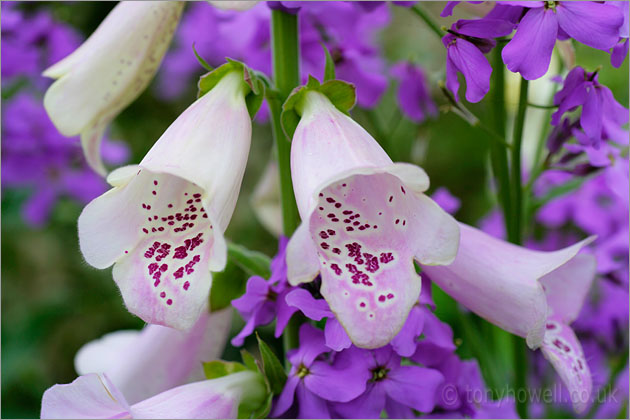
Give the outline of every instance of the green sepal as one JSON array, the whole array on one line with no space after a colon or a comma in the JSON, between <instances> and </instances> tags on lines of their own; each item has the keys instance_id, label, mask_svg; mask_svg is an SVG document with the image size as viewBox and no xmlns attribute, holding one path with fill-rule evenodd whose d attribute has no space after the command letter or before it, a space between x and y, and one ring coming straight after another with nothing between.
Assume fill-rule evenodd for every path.
<instances>
[{"instance_id":1,"label":"green sepal","mask_svg":"<svg viewBox=\"0 0 630 420\"><path fill-rule=\"evenodd\" d=\"M326 96L339 111L347 115L356 102L356 90L354 85L340 80L329 80L322 84L312 76L310 76L306 85L295 88L283 105L283 110L281 116L281 124L287 138L291 140L299 122L304 96L309 90L319 92Z\"/></svg>"},{"instance_id":2,"label":"green sepal","mask_svg":"<svg viewBox=\"0 0 630 420\"><path fill-rule=\"evenodd\" d=\"M213 379L220 378L224 376L242 371L247 370L246 366L240 363L236 362L231 362L219 360L214 360L216 361L204 362L202 363L204 372L206 379Z\"/></svg>"},{"instance_id":3,"label":"green sepal","mask_svg":"<svg viewBox=\"0 0 630 420\"><path fill-rule=\"evenodd\" d=\"M287 375L281 363L277 357L265 342L260 337L256 332L256 336L259 347L259 351L261 355L263 368L263 373L269 387L269 388L274 395L279 395L282 391L287 380Z\"/></svg>"},{"instance_id":4,"label":"green sepal","mask_svg":"<svg viewBox=\"0 0 630 420\"><path fill-rule=\"evenodd\" d=\"M232 243L228 243L228 259L233 261L248 274L252 276L256 275L268 279L271 275L270 267L271 261L269 257L261 252L250 250L243 246Z\"/></svg>"},{"instance_id":5,"label":"green sepal","mask_svg":"<svg viewBox=\"0 0 630 420\"><path fill-rule=\"evenodd\" d=\"M335 73L335 66L334 61L326 45L322 42L321 44L324 50L325 56L324 81L334 80L336 78Z\"/></svg>"},{"instance_id":6,"label":"green sepal","mask_svg":"<svg viewBox=\"0 0 630 420\"><path fill-rule=\"evenodd\" d=\"M262 103L265 90L265 85L269 83L262 74L248 67L242 62L228 58L226 58L227 63L222 65L200 77L198 84L198 98L201 97L211 90L227 73L234 71L241 71L243 74L243 80L249 89L245 99L250 118L254 118Z\"/></svg>"},{"instance_id":7,"label":"green sepal","mask_svg":"<svg viewBox=\"0 0 630 420\"><path fill-rule=\"evenodd\" d=\"M270 277L271 273L270 268L270 258L264 254L259 252L250 250L240 245L228 243L228 260L225 268L222 272L213 273L213 277L210 296L210 312L219 310L230 306L232 300L242 296L245 291L247 280L249 276L260 276L266 279Z\"/></svg>"},{"instance_id":8,"label":"green sepal","mask_svg":"<svg viewBox=\"0 0 630 420\"><path fill-rule=\"evenodd\" d=\"M211 73L214 69L208 62L199 55L195 48L195 44L193 41L192 48L195 56L200 65L205 69Z\"/></svg>"}]
</instances>

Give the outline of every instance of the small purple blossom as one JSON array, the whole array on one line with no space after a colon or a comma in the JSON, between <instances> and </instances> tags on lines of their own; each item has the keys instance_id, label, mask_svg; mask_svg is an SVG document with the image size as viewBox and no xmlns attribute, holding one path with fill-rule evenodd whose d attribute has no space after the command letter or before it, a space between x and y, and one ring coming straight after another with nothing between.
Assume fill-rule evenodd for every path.
<instances>
[{"instance_id":1,"label":"small purple blossom","mask_svg":"<svg viewBox=\"0 0 630 420\"><path fill-rule=\"evenodd\" d=\"M519 72L526 80L534 80L544 75L548 69L552 52L556 39L564 40L570 38L591 47L603 50L608 50L616 45L619 38L619 29L623 22L623 15L617 7L595 2L580 2L562 1L554 2L554 7L543 1L532 1L528 2L505 2L505 4L529 8L520 21L516 32L512 39L504 48L502 52L503 61L511 72Z\"/></svg>"},{"instance_id":2,"label":"small purple blossom","mask_svg":"<svg viewBox=\"0 0 630 420\"><path fill-rule=\"evenodd\" d=\"M252 334L257 326L268 324L276 318L275 336L279 337L293 314L298 310L286 304L285 298L292 288L287 283L285 255L287 241L287 237L281 236L278 245L278 251L271 264L271 275L268 281L259 276L253 276L248 280L245 294L239 298L233 300L232 304L243 318L246 323L242 330L231 341L233 346L242 346L245 338Z\"/></svg>"}]
</instances>

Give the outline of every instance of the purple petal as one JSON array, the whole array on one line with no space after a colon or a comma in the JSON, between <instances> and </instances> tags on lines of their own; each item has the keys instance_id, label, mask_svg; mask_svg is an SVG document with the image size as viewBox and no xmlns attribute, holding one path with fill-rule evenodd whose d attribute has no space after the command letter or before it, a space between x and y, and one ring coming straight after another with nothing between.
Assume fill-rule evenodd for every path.
<instances>
[{"instance_id":1,"label":"purple petal","mask_svg":"<svg viewBox=\"0 0 630 420\"><path fill-rule=\"evenodd\" d=\"M300 382L300 378L296 376L289 376L289 377L278 399L275 403L274 408L272 413L272 417L278 417L286 412L291 406L293 404L296 388Z\"/></svg>"},{"instance_id":2,"label":"purple petal","mask_svg":"<svg viewBox=\"0 0 630 420\"><path fill-rule=\"evenodd\" d=\"M387 397L385 409L390 419L412 419L416 418L411 408L401 404L391 398Z\"/></svg>"},{"instance_id":3,"label":"purple petal","mask_svg":"<svg viewBox=\"0 0 630 420\"><path fill-rule=\"evenodd\" d=\"M587 91L586 100L583 106L580 122L583 129L593 144L599 144L602 134L602 99L599 90L593 86Z\"/></svg>"},{"instance_id":4,"label":"purple petal","mask_svg":"<svg viewBox=\"0 0 630 420\"><path fill-rule=\"evenodd\" d=\"M368 419L376 419L380 418L381 411L385 408L386 395L385 390L383 385L383 381L369 384L365 393L348 403L335 404L335 410L345 418L355 418L359 419L363 418Z\"/></svg>"},{"instance_id":5,"label":"purple petal","mask_svg":"<svg viewBox=\"0 0 630 420\"><path fill-rule=\"evenodd\" d=\"M623 22L623 15L617 7L593 2L559 2L556 8L557 20L560 27L574 39L586 45L599 49L606 50L613 47L617 42L619 38L619 29Z\"/></svg>"},{"instance_id":6,"label":"purple petal","mask_svg":"<svg viewBox=\"0 0 630 420\"><path fill-rule=\"evenodd\" d=\"M276 315L277 315L275 331L275 337L279 337L282 333L287 325L293 314L298 311L298 308L291 306L287 304L285 299L287 295L291 292L291 288L287 288L280 293L277 298L276 307Z\"/></svg>"},{"instance_id":7,"label":"purple petal","mask_svg":"<svg viewBox=\"0 0 630 420\"><path fill-rule=\"evenodd\" d=\"M416 338L420 336L422 332L424 324L424 311L416 305L410 312L408 317L403 327L393 340L391 342L392 347L400 356L409 357L415 353L416 349Z\"/></svg>"},{"instance_id":8,"label":"purple petal","mask_svg":"<svg viewBox=\"0 0 630 420\"><path fill-rule=\"evenodd\" d=\"M451 214L455 214L461 206L461 202L458 198L451 194L449 190L444 187L440 187L432 194L432 198L442 209Z\"/></svg>"},{"instance_id":9,"label":"purple petal","mask_svg":"<svg viewBox=\"0 0 630 420\"><path fill-rule=\"evenodd\" d=\"M458 1L447 1L445 6L443 10L440 14L441 17L448 17L452 15L455 6L462 2Z\"/></svg>"},{"instance_id":10,"label":"purple petal","mask_svg":"<svg viewBox=\"0 0 630 420\"><path fill-rule=\"evenodd\" d=\"M371 377L370 371L366 369L362 369L358 364L350 364L343 369L339 369L338 365L332 366L325 362L317 361L309 368L310 373L304 377L304 384L309 390L325 400L339 402L347 402L353 400L365 391L367 382Z\"/></svg>"},{"instance_id":11,"label":"purple petal","mask_svg":"<svg viewBox=\"0 0 630 420\"><path fill-rule=\"evenodd\" d=\"M329 351L328 347L325 346L324 341L324 335L323 331L316 328L309 324L303 324L300 328L299 334L300 342L300 346L296 353L289 358L293 365L297 365L301 363L308 367L312 364L315 359L321 354Z\"/></svg>"},{"instance_id":12,"label":"purple petal","mask_svg":"<svg viewBox=\"0 0 630 420\"><path fill-rule=\"evenodd\" d=\"M528 80L534 80L544 75L548 69L558 30L558 22L555 14L551 9L537 8L528 11L521 21L516 33L508 44L503 48L502 57L504 62L510 71L521 73L522 77Z\"/></svg>"},{"instance_id":13,"label":"purple petal","mask_svg":"<svg viewBox=\"0 0 630 420\"><path fill-rule=\"evenodd\" d=\"M437 108L431 97L426 76L421 68L405 61L395 65L390 71L400 82L397 93L397 97L401 108L405 115L413 121L418 122L422 122L428 113L432 117L437 115Z\"/></svg>"},{"instance_id":14,"label":"purple petal","mask_svg":"<svg viewBox=\"0 0 630 420\"><path fill-rule=\"evenodd\" d=\"M433 410L435 403L435 396L437 388L444 380L443 375L437 370L413 366L402 366L387 373L387 379L384 384L388 397L403 404L422 412L429 412Z\"/></svg>"},{"instance_id":15,"label":"purple petal","mask_svg":"<svg viewBox=\"0 0 630 420\"><path fill-rule=\"evenodd\" d=\"M324 318L334 317L328 305L324 299L315 299L306 289L297 288L287 294L285 300L288 305L297 308L306 316L314 321L318 321Z\"/></svg>"},{"instance_id":16,"label":"purple petal","mask_svg":"<svg viewBox=\"0 0 630 420\"><path fill-rule=\"evenodd\" d=\"M450 57L448 50L452 47L454 48L458 38L451 34L446 34L442 39L443 44L447 48L446 71L446 86L448 90L452 92L456 100L459 100L458 92L460 84L458 78L458 70L455 64Z\"/></svg>"},{"instance_id":17,"label":"purple petal","mask_svg":"<svg viewBox=\"0 0 630 420\"><path fill-rule=\"evenodd\" d=\"M246 314L250 314L258 310L258 309L265 301L268 295L270 286L266 280L258 276L254 276L248 280L245 294L239 298L232 301L232 305L243 315Z\"/></svg>"},{"instance_id":18,"label":"purple petal","mask_svg":"<svg viewBox=\"0 0 630 420\"><path fill-rule=\"evenodd\" d=\"M616 44L613 48L611 55L611 63L615 68L619 68L623 63L628 54L628 49L629 41L627 37L626 39Z\"/></svg>"},{"instance_id":19,"label":"purple petal","mask_svg":"<svg viewBox=\"0 0 630 420\"><path fill-rule=\"evenodd\" d=\"M455 24L455 31L461 34L473 37L482 38L493 38L510 35L513 30L515 25L509 21L501 19L496 19L482 18L484 19L464 20L458 20Z\"/></svg>"},{"instance_id":20,"label":"purple petal","mask_svg":"<svg viewBox=\"0 0 630 420\"><path fill-rule=\"evenodd\" d=\"M348 335L338 320L333 317L327 319L325 327L325 336L326 346L335 351L341 351L350 347L352 343Z\"/></svg>"},{"instance_id":21,"label":"purple petal","mask_svg":"<svg viewBox=\"0 0 630 420\"><path fill-rule=\"evenodd\" d=\"M326 401L310 391L303 382L300 382L297 387L297 395L299 403L299 411L298 418L326 419L331 418Z\"/></svg>"},{"instance_id":22,"label":"purple petal","mask_svg":"<svg viewBox=\"0 0 630 420\"><path fill-rule=\"evenodd\" d=\"M492 72L492 68L483 54L475 45L468 41L460 38L456 38L454 44L448 45L447 72L447 84L453 70L448 68L450 61L457 70L463 73L467 83L466 98L469 102L474 103L479 102L489 90L490 86L490 76Z\"/></svg>"}]
</instances>

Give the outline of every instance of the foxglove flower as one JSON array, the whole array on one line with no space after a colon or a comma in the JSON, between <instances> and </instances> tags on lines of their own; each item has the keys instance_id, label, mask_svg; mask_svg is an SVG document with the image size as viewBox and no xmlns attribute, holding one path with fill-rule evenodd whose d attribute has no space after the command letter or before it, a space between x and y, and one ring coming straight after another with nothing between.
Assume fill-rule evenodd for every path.
<instances>
[{"instance_id":1,"label":"foxglove flower","mask_svg":"<svg viewBox=\"0 0 630 420\"><path fill-rule=\"evenodd\" d=\"M541 1L505 2L520 7L527 7L527 11L520 21L517 31L510 42L505 46L502 52L502 58L508 69L513 72L518 72L527 80L533 80L541 77L547 72L556 39L565 39L572 38L581 43L597 49L608 50L616 45L619 38L619 29L623 22L622 13L614 6L588 1L581 2L561 1L554 2L551 7L548 2Z\"/></svg>"},{"instance_id":2,"label":"foxglove flower","mask_svg":"<svg viewBox=\"0 0 630 420\"><path fill-rule=\"evenodd\" d=\"M288 279L292 285L311 281L321 272L321 293L355 345L368 348L380 347L388 343L402 327L421 290L421 280L414 267L413 260L426 264L449 264L457 251L459 233L456 221L423 193L429 185L427 174L416 166L400 163L394 164L377 142L360 126L334 106L326 96L308 87L295 94L302 94L301 118L293 136L291 159L293 185L302 222L287 246Z\"/></svg>"},{"instance_id":3,"label":"foxglove flower","mask_svg":"<svg viewBox=\"0 0 630 420\"><path fill-rule=\"evenodd\" d=\"M372 350L358 349L354 347L344 351L337 356L338 363L347 363L353 365L355 369L361 369L369 379L365 392L358 397L347 403L335 404L335 410L345 418L380 418L380 414L385 408L390 418L414 418L412 409L425 413L431 412L434 408L437 388L444 380L443 375L436 370L412 365L401 365L401 359L389 345L378 349ZM348 383L352 383L360 379L356 377L349 378Z\"/></svg>"},{"instance_id":4,"label":"foxglove flower","mask_svg":"<svg viewBox=\"0 0 630 420\"><path fill-rule=\"evenodd\" d=\"M217 359L222 354L231 326L231 310L227 309L215 313L202 315L190 332L183 332L170 328L157 325L148 325L141 331L128 330L113 332L83 346L75 356L75 367L78 374L85 375L92 373L104 373L122 394L129 403L134 404L172 388L192 382L204 379L202 362Z\"/></svg>"},{"instance_id":5,"label":"foxglove flower","mask_svg":"<svg viewBox=\"0 0 630 420\"><path fill-rule=\"evenodd\" d=\"M233 70L224 75L212 90L193 103L167 130L151 149L138 166L124 167L111 173L107 180L115 187L91 202L83 211L78 221L81 252L89 264L102 269L114 264L113 277L121 291L127 308L147 322L186 330L191 328L207 305L211 281L210 271L221 271L226 263L226 246L223 234L234 210L247 160L251 138L251 122L245 99L248 87L243 80L243 71Z\"/></svg>"},{"instance_id":6,"label":"foxglove flower","mask_svg":"<svg viewBox=\"0 0 630 420\"><path fill-rule=\"evenodd\" d=\"M330 418L330 414L327 401L347 402L354 399L364 392L366 383L369 378L369 372L356 363L336 361L333 365L324 360L319 360L321 355L328 352L329 348L324 344L323 332L308 324L303 324L300 328L300 347L289 354L288 358L292 365L287 382L275 405L273 413L274 417L280 416L290 408L294 401L296 393L299 404L299 418Z\"/></svg>"},{"instance_id":7,"label":"foxglove flower","mask_svg":"<svg viewBox=\"0 0 630 420\"><path fill-rule=\"evenodd\" d=\"M99 375L94 373L81 376L69 384L53 386L45 392L42 399L41 419L87 419L108 418L167 419L171 418L214 419L237 418L239 405L243 403L262 404L266 394L265 384L260 374L252 371L243 371L215 379L196 382L168 390L132 405L128 403L123 395L106 375Z\"/></svg>"},{"instance_id":8,"label":"foxglove flower","mask_svg":"<svg viewBox=\"0 0 630 420\"><path fill-rule=\"evenodd\" d=\"M60 132L67 136L81 135L81 141L87 160L91 167L102 175L106 173L100 154L100 142L104 131L111 120L139 96L152 79L167 49L185 3L172 1L149 1L133 2L123 1L117 5L85 43L70 55L44 71L43 75L57 80L49 88L44 98L44 105L53 122Z\"/></svg>"},{"instance_id":9,"label":"foxglove flower","mask_svg":"<svg viewBox=\"0 0 630 420\"><path fill-rule=\"evenodd\" d=\"M512 333L526 338L527 344L533 349L540 347L572 393L575 410L581 412L586 406L592 387L591 377L580 345L569 325L578 315L595 275L595 261L590 255L577 255L580 249L591 242L592 237L570 247L554 252L533 251L503 242L469 226L460 224L461 238L459 250L455 261L448 266L423 267L423 271L447 293L478 315Z\"/></svg>"},{"instance_id":10,"label":"foxglove flower","mask_svg":"<svg viewBox=\"0 0 630 420\"><path fill-rule=\"evenodd\" d=\"M423 70L419 67L407 62L401 62L394 66L391 71L392 73L400 82L397 93L400 106L404 114L413 121L419 123L423 121L428 117L436 117L438 113L437 108L431 96L427 78Z\"/></svg>"}]
</instances>

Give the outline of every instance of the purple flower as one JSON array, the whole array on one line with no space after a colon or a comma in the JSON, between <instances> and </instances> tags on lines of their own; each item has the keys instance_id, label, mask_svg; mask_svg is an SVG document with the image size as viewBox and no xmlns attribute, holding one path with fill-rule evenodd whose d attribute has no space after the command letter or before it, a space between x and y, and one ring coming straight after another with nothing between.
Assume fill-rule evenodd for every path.
<instances>
[{"instance_id":1,"label":"purple flower","mask_svg":"<svg viewBox=\"0 0 630 420\"><path fill-rule=\"evenodd\" d=\"M439 187L432 195L432 199L441 207L447 212L451 214L455 214L461 206L461 202L458 198L451 194L449 190L444 187Z\"/></svg>"},{"instance_id":2,"label":"purple flower","mask_svg":"<svg viewBox=\"0 0 630 420\"><path fill-rule=\"evenodd\" d=\"M513 2L505 3L529 8L521 20L516 33L502 51L503 60L510 71L520 73L526 80L534 80L544 75L547 71L556 39L565 39L572 38L579 42L597 49L608 50L615 46L619 38L619 29L623 21L622 13L616 7L595 2L575 2L565 1L555 2L555 6L550 6L546 3L541 1L532 2Z\"/></svg>"},{"instance_id":3,"label":"purple flower","mask_svg":"<svg viewBox=\"0 0 630 420\"><path fill-rule=\"evenodd\" d=\"M621 144L628 144L628 132L621 127L628 122L629 117L628 110L616 101L610 89L599 83L597 72L589 73L580 67L575 67L567 76L564 82L563 87L554 97L554 104L559 108L552 116L551 125L558 126L563 115L581 106L582 108L578 126L574 125L567 127L578 140L581 146L597 150L601 147L603 139L609 139Z\"/></svg>"},{"instance_id":4,"label":"purple flower","mask_svg":"<svg viewBox=\"0 0 630 420\"><path fill-rule=\"evenodd\" d=\"M356 367L360 366L364 377L369 378L365 391L358 397L349 402L334 404L335 411L345 418L380 418L381 410L386 410L390 418L409 418L414 417L411 409L426 413L432 411L436 401L436 391L444 379L443 375L436 370L412 365L401 365L401 358L393 350L390 345L374 350L364 350L353 347L339 354L335 360L349 360L348 363Z\"/></svg>"},{"instance_id":5,"label":"purple flower","mask_svg":"<svg viewBox=\"0 0 630 420\"><path fill-rule=\"evenodd\" d=\"M299 413L298 418L330 418L330 414L327 401L346 402L354 399L364 392L370 375L367 370L362 369L363 365L353 360L348 360L338 356L332 365L321 356L330 350L324 343L324 333L309 324L303 324L300 329L300 347L289 354L288 358L292 365L287 382L274 407L273 416L276 417L286 412L293 404L296 393L299 406Z\"/></svg>"},{"instance_id":6,"label":"purple flower","mask_svg":"<svg viewBox=\"0 0 630 420\"><path fill-rule=\"evenodd\" d=\"M40 100L25 92L20 92L5 104L2 111L2 188L29 188L32 192L22 210L25 221L34 226L41 226L46 223L55 204L62 197L70 197L82 203L86 203L106 190L106 183L86 165L77 139L70 140L58 133L47 115ZM126 159L128 150L120 144L105 142L103 146L106 157L115 157L107 160L112 163L121 163Z\"/></svg>"},{"instance_id":7,"label":"purple flower","mask_svg":"<svg viewBox=\"0 0 630 420\"><path fill-rule=\"evenodd\" d=\"M413 121L420 123L428 117L436 117L438 114L437 108L430 94L430 89L427 78L422 68L416 66L409 62L400 62L394 66L391 70L392 75L400 81L397 94L399 104L404 114Z\"/></svg>"},{"instance_id":8,"label":"purple flower","mask_svg":"<svg viewBox=\"0 0 630 420\"><path fill-rule=\"evenodd\" d=\"M232 301L233 305L246 322L245 326L230 342L235 346L242 346L245 338L252 334L257 326L269 324L277 316L275 336L279 338L291 317L298 309L287 305L285 298L291 290L287 282L286 273L285 251L288 238L280 236L278 246L278 251L271 263L271 276L268 281L258 276L253 276L248 280L245 294L239 298Z\"/></svg>"},{"instance_id":9,"label":"purple flower","mask_svg":"<svg viewBox=\"0 0 630 420\"><path fill-rule=\"evenodd\" d=\"M623 16L623 23L619 28L619 41L613 48L611 54L611 64L616 68L620 67L628 54L629 22L630 7L628 2L624 1L606 1L605 4L614 6L620 9Z\"/></svg>"}]
</instances>

